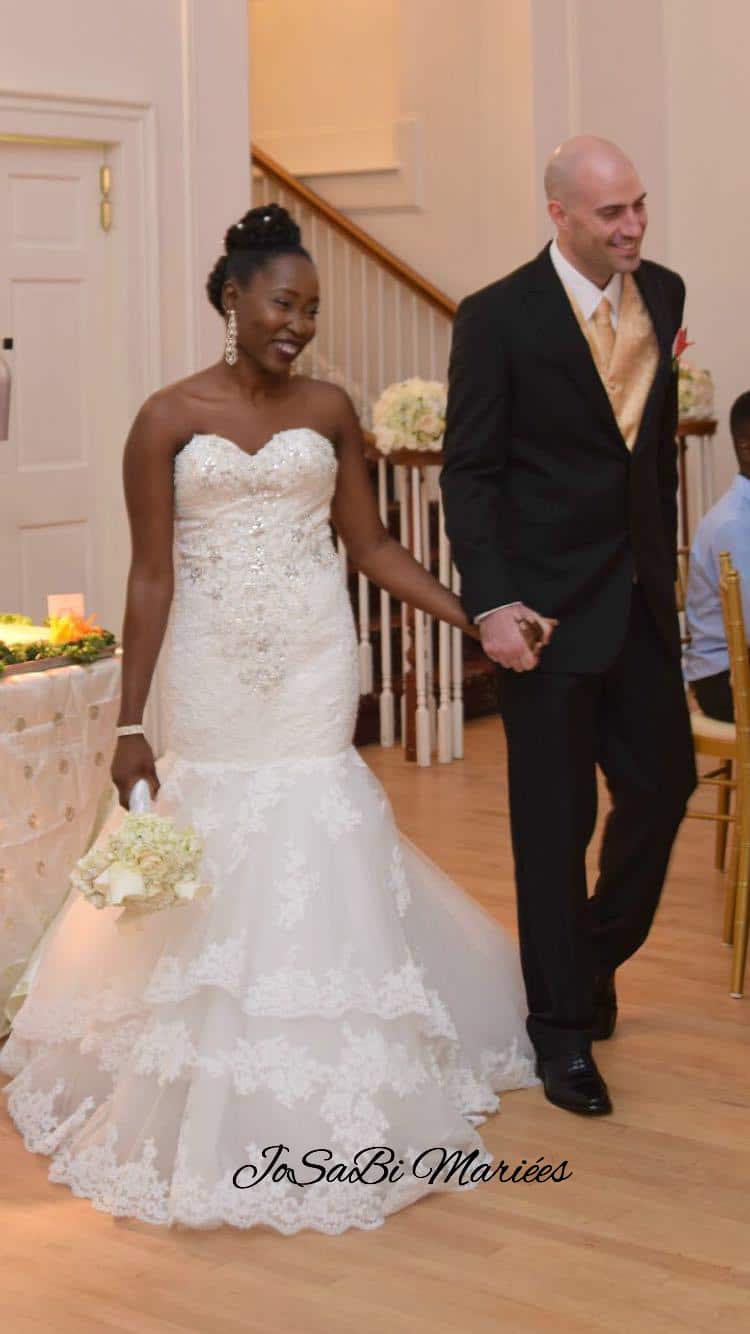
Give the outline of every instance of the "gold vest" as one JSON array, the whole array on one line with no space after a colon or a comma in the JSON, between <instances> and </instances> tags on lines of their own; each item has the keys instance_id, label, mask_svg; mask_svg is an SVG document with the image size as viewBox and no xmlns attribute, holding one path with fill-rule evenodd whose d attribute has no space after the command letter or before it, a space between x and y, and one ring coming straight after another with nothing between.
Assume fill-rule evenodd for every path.
<instances>
[{"instance_id":1,"label":"gold vest","mask_svg":"<svg viewBox=\"0 0 750 1334\"><path fill-rule=\"evenodd\" d=\"M609 365L604 365L593 326L584 319L578 304L571 293L566 290L580 327L586 339L621 433L629 450L633 449L637 438L646 402L659 363L659 347L649 314L632 274L626 273L623 277L622 291L614 347Z\"/></svg>"}]
</instances>

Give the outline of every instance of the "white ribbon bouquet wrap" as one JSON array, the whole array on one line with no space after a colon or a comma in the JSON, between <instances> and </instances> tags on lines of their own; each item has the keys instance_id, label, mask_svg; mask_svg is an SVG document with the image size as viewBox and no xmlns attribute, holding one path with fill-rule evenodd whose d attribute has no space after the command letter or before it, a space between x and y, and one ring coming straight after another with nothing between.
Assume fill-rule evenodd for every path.
<instances>
[{"instance_id":1,"label":"white ribbon bouquet wrap","mask_svg":"<svg viewBox=\"0 0 750 1334\"><path fill-rule=\"evenodd\" d=\"M192 902L211 894L211 887L200 881L200 865L203 848L200 840L190 826L178 832L171 819L152 812L149 785L142 778L134 785L129 798L129 812L118 829L100 846L94 848L77 862L71 874L71 883L95 908L122 907L135 914L154 912L173 905Z\"/></svg>"}]
</instances>

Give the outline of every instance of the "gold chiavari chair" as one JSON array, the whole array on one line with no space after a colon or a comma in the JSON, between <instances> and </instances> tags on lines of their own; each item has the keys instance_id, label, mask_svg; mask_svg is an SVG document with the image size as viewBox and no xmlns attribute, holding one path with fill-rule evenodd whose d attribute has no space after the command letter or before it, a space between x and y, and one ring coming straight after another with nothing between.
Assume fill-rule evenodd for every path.
<instances>
[{"instance_id":1,"label":"gold chiavari chair","mask_svg":"<svg viewBox=\"0 0 750 1334\"><path fill-rule=\"evenodd\" d=\"M702 782L706 785L715 785L717 790L716 817L690 812L698 818L714 819L716 824L715 841L715 868L723 872L725 868L728 828L734 817L730 814L732 796L735 786L733 779L734 733L732 728L726 737L718 735L717 739L723 744L728 741L732 749L732 758L721 758L720 753L715 756L722 759L719 767L704 776ZM678 553L677 577L675 583L675 599L678 612L684 617L686 606L689 571L689 548L679 547ZM690 644L691 638L688 624L683 618L681 638L683 649ZM714 754L708 743L715 738L703 737L706 747L701 753ZM718 734L724 725L718 722L714 728Z\"/></svg>"},{"instance_id":2,"label":"gold chiavari chair","mask_svg":"<svg viewBox=\"0 0 750 1334\"><path fill-rule=\"evenodd\" d=\"M727 778L707 777L701 783L713 783L727 794L715 814L690 811L692 817L721 821L725 826L733 821L735 825L734 848L726 891L723 938L727 944L733 945L731 980L731 996L742 998L748 943L748 901L750 897L750 660L744 622L739 574L732 565L729 553L720 553L720 593L729 656L735 723L724 723L697 712L690 714L696 755L707 755L735 765L735 784ZM729 790L736 787L735 810L733 816L729 809Z\"/></svg>"}]
</instances>

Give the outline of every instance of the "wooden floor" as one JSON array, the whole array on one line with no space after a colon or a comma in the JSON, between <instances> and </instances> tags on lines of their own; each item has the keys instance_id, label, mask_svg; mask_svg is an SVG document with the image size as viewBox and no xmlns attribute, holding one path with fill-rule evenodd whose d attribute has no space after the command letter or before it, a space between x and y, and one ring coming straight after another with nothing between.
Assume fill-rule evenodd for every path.
<instances>
[{"instance_id":1,"label":"wooden floor","mask_svg":"<svg viewBox=\"0 0 750 1334\"><path fill-rule=\"evenodd\" d=\"M6 1334L115 1334L261 1334L463 1334L586 1331L735 1334L750 1329L750 1003L728 996L729 951L720 943L722 888L712 868L712 826L696 821L683 825L658 920L647 945L619 976L621 1019L614 1039L595 1048L616 1104L613 1117L588 1122L551 1107L538 1088L505 1095L501 1110L480 1132L497 1159L568 1161L573 1178L560 1184L487 1184L465 1195L445 1194L426 1199L390 1218L380 1230L329 1238L306 1232L288 1239L266 1230L193 1233L110 1219L46 1180L46 1159L25 1153L3 1110L0 1114L0 1313ZM420 771L404 764L400 752L368 748L366 756L388 789L403 829L510 928L514 926L512 871L499 724L491 718L469 726L464 762Z\"/></svg>"}]
</instances>

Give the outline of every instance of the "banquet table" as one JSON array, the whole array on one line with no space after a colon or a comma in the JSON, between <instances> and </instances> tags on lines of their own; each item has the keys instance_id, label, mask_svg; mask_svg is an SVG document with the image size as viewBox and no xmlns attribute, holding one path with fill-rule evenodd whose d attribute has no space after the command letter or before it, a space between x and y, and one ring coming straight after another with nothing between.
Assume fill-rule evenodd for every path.
<instances>
[{"instance_id":1,"label":"banquet table","mask_svg":"<svg viewBox=\"0 0 750 1334\"><path fill-rule=\"evenodd\" d=\"M121 662L119 654L84 666L72 665L26 674L0 677L0 1038L9 1031L12 995L39 941L69 893L68 876L76 860L89 848L116 797L109 771L115 744L115 731L120 695Z\"/></svg>"}]
</instances>

